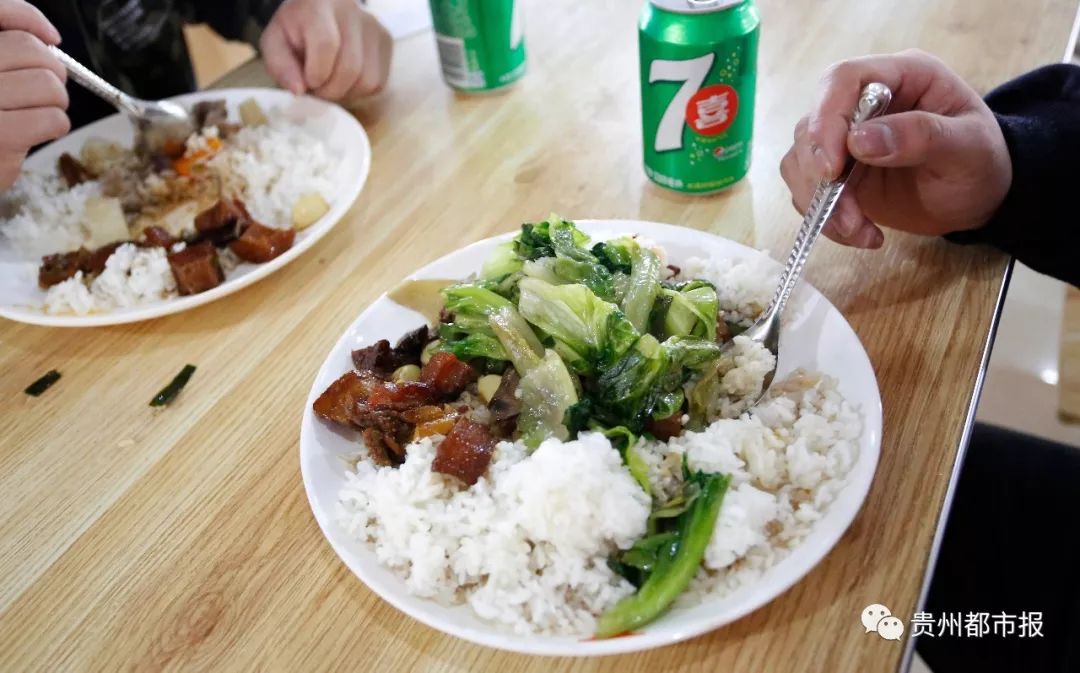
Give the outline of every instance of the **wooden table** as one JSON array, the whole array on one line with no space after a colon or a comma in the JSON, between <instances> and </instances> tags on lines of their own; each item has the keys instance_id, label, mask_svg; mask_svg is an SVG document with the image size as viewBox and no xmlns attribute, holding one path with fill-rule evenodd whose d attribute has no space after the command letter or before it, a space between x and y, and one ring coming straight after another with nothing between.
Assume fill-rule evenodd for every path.
<instances>
[{"instance_id":1,"label":"wooden table","mask_svg":"<svg viewBox=\"0 0 1080 673\"><path fill-rule=\"evenodd\" d=\"M533 0L527 2L529 73L515 89L498 96L457 97L440 82L431 34L416 35L398 45L390 91L358 113L375 146L372 179L346 219L307 255L250 289L190 312L141 324L90 330L45 329L3 322L0 332L0 670L246 670L737 671L893 671L905 647L862 632L857 613L868 603L881 602L908 618L917 604L1008 263L997 252L890 234L883 252L855 252L824 242L809 265L808 278L840 308L864 342L879 379L886 414L881 461L865 507L839 545L805 580L769 605L737 623L681 645L630 656L578 661L529 658L481 648L442 635L401 614L366 589L332 553L310 514L298 471L298 436L302 407L317 368L340 333L369 302L415 268L460 246L554 211L568 216L643 219L684 224L784 254L798 222L776 166L826 64L845 57L917 46L936 52L981 89L1042 63L1061 60L1076 6L1075 0L918 0L883 8L858 0L764 0L754 165L750 178L720 197L688 198L651 186L641 172L635 25L641 0ZM151 395L189 361L199 369L177 403L158 414L146 406ZM23 395L22 388L52 367L64 372L59 384L38 400ZM263 77L248 67L229 83L261 84ZM939 316L942 329L926 329Z\"/></svg>"}]
</instances>

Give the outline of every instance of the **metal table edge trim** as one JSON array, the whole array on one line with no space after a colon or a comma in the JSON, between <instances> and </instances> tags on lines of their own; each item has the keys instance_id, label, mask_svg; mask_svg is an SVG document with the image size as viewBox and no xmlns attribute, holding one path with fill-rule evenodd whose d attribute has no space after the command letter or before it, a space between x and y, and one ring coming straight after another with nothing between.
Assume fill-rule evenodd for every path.
<instances>
[{"instance_id":1,"label":"metal table edge trim","mask_svg":"<svg viewBox=\"0 0 1080 673\"><path fill-rule=\"evenodd\" d=\"M979 369L973 389L955 461L954 461L930 550L919 596L914 608L914 612L922 611L927 598L934 569L940 550L960 473L966 454L975 422L977 409L980 399L996 335L1000 322L1015 261L1011 257L1002 275L1002 281L988 334L984 346ZM915 639L909 635L906 639L904 652L896 673L908 673L915 650Z\"/></svg>"}]
</instances>

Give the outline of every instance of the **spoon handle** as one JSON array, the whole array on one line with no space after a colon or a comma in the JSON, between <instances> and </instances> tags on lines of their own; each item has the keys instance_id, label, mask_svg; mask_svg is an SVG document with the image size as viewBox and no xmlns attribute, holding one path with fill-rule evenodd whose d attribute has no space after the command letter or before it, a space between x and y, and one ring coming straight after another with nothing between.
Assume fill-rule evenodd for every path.
<instances>
[{"instance_id":1,"label":"spoon handle","mask_svg":"<svg viewBox=\"0 0 1080 673\"><path fill-rule=\"evenodd\" d=\"M121 110L135 116L140 116L140 110L131 97L111 84L55 46L49 45L47 48L53 56L63 64L70 75L74 80L91 92L105 100Z\"/></svg>"},{"instance_id":2,"label":"spoon handle","mask_svg":"<svg viewBox=\"0 0 1080 673\"><path fill-rule=\"evenodd\" d=\"M798 282L813 246L833 211L856 165L855 160L849 157L840 176L834 181L821 183L815 193L798 233L792 250L780 278L776 292L766 314L771 317L781 314L791 293ZM892 94L888 87L879 83L871 83L864 88L852 117L851 127L884 114L892 98Z\"/></svg>"}]
</instances>

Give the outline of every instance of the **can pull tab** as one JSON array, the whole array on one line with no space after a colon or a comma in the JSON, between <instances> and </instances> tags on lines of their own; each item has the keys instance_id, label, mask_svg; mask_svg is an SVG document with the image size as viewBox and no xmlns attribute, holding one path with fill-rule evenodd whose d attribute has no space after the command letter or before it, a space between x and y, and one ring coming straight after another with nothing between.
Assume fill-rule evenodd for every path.
<instances>
[{"instance_id":1,"label":"can pull tab","mask_svg":"<svg viewBox=\"0 0 1080 673\"><path fill-rule=\"evenodd\" d=\"M741 4L746 0L686 0L690 9L699 10L706 10L711 9L718 10Z\"/></svg>"}]
</instances>

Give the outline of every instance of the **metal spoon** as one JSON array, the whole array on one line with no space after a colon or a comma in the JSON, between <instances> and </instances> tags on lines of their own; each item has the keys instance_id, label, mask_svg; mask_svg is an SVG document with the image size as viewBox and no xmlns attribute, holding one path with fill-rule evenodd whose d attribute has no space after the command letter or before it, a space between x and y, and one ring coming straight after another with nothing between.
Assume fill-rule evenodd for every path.
<instances>
[{"instance_id":1,"label":"metal spoon","mask_svg":"<svg viewBox=\"0 0 1080 673\"><path fill-rule=\"evenodd\" d=\"M792 291L799 281L812 247L832 213L857 163L849 158L840 176L834 181L821 183L817 189L801 225L770 305L754 324L743 333L754 341L763 344L779 362L779 339L782 314ZM863 89L851 122L852 127L883 114L892 100L892 91L882 83L871 83ZM776 364L765 377L761 393L754 403L760 401L771 385L776 371ZM724 350L731 347L730 341Z\"/></svg>"},{"instance_id":2,"label":"metal spoon","mask_svg":"<svg viewBox=\"0 0 1080 673\"><path fill-rule=\"evenodd\" d=\"M73 79L91 92L115 106L120 111L129 115L137 130L137 149L160 150L169 142L183 143L195 131L196 126L188 111L180 105L167 101L147 101L130 96L109 83L92 71L56 47L51 45L47 48L65 67Z\"/></svg>"}]
</instances>

